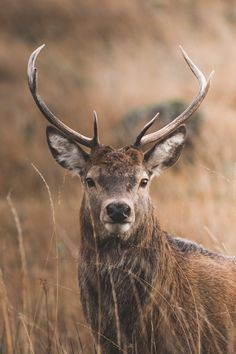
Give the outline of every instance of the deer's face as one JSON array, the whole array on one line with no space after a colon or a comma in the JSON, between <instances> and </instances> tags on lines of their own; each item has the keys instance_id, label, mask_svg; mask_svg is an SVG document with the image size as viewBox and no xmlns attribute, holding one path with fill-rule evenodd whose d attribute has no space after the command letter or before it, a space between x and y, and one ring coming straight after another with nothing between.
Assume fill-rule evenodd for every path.
<instances>
[{"instance_id":1,"label":"deer's face","mask_svg":"<svg viewBox=\"0 0 236 354\"><path fill-rule=\"evenodd\" d=\"M100 224L99 234L109 234L122 235L126 238L134 227L148 210L148 189L150 177L150 173L146 167L144 161L144 155L138 150L131 148L125 148L118 150L114 150L106 147L94 152L91 157L91 165L82 177L85 189L85 196L96 224Z\"/></svg>"},{"instance_id":2,"label":"deer's face","mask_svg":"<svg viewBox=\"0 0 236 354\"><path fill-rule=\"evenodd\" d=\"M147 217L150 210L149 187L152 177L159 174L164 169L170 166L177 160L181 153L185 138L185 128L182 127L169 137L146 153L144 153L139 149L132 147L126 147L116 150L109 147L101 146L94 149L89 156L84 154L83 150L74 142L70 140L62 134L56 128L49 127L47 131L48 141L51 152L58 163L78 174L81 178L85 193L84 198L85 206L88 211L95 228L99 236L103 238L114 235L126 240L132 233Z\"/></svg>"}]
</instances>

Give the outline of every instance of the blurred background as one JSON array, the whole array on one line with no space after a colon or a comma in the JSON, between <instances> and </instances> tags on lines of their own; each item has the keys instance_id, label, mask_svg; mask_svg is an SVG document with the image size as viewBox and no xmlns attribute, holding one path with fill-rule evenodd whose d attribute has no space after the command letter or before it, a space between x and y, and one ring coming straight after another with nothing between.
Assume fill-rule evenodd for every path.
<instances>
[{"instance_id":1,"label":"blurred background","mask_svg":"<svg viewBox=\"0 0 236 354\"><path fill-rule=\"evenodd\" d=\"M98 114L102 142L116 146L132 143L137 130L158 111L161 111L160 125L183 110L196 94L198 88L197 81L187 66L178 47L180 43L206 76L214 69L215 73L210 90L198 113L188 127L189 137L184 153L177 166L167 171L153 183L151 192L162 227L170 232L196 241L213 250L236 255L236 32L236 1L146 0L115 1L75 0L1 0L0 23L0 115L1 122L0 137L0 274L0 353L94 353L92 341L81 313L77 280L77 271L79 240L79 207L82 193L79 181L57 165L51 156L46 143L45 132L46 122L35 105L27 87L26 69L28 59L32 51L42 44L46 44L37 61L39 72L39 90L49 107L70 126L84 134L92 135L92 112L95 108Z\"/></svg>"}]
</instances>

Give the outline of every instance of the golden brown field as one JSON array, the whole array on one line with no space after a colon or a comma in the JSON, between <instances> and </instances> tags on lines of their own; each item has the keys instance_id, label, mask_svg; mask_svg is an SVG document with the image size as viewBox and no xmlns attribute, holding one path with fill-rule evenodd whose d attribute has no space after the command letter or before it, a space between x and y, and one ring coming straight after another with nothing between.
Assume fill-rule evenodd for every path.
<instances>
[{"instance_id":1,"label":"golden brown field","mask_svg":"<svg viewBox=\"0 0 236 354\"><path fill-rule=\"evenodd\" d=\"M43 42L47 45L38 59L40 91L50 107L70 125L86 134L90 134L93 108L98 113L102 139L107 144L116 141L116 130L114 126L126 112L134 108L176 97L191 101L197 90L196 81L187 67L177 47L180 43L206 75L214 68L215 74L210 91L201 108L205 117L194 155L195 165L188 165L186 161L180 161L178 170L168 171L152 184L152 192L162 227L174 233L194 240L213 250L221 251L228 254L236 254L236 3L232 1L180 1L142 0L120 1L70 0L17 1L1 0L0 23L0 99L1 137L0 158L1 162L0 179L0 353L93 353L93 344L80 310L77 268L79 241L79 207L82 193L79 180L66 173L54 162L47 148L45 136L45 124L29 93L26 77L27 60L31 52Z\"/></svg>"}]
</instances>

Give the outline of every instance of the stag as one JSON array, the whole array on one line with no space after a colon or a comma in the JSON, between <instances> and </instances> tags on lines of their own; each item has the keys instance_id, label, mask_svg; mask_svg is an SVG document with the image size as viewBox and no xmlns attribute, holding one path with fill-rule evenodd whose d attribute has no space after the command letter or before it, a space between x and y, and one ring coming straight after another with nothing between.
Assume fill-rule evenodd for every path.
<instances>
[{"instance_id":1,"label":"stag","mask_svg":"<svg viewBox=\"0 0 236 354\"><path fill-rule=\"evenodd\" d=\"M80 177L84 192L80 213L81 238L79 280L83 312L94 336L98 353L108 354L127 353L151 354L210 353L236 353L236 266L234 257L225 256L212 252L193 242L173 236L161 229L153 205L149 196L149 186L152 179L177 161L183 149L186 136L186 129L184 124L197 109L207 94L212 74L206 79L203 74L182 49L184 59L199 82L199 92L187 109L176 118L164 127L152 133L146 133L156 120L157 115L144 127L132 145L116 149L101 144L99 140L97 116L94 112L94 134L91 139L68 127L52 113L38 94L37 81L36 59L43 46L32 52L28 65L28 77L29 87L36 104L51 125L47 129L47 141L53 157L60 165L76 174ZM90 153L81 148L81 144L90 149Z\"/></svg>"}]
</instances>

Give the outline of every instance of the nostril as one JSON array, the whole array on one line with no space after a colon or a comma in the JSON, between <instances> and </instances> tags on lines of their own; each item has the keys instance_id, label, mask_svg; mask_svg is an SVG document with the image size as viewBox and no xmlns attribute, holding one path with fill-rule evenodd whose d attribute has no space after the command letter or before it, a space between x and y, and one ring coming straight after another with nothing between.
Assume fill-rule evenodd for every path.
<instances>
[{"instance_id":1,"label":"nostril","mask_svg":"<svg viewBox=\"0 0 236 354\"><path fill-rule=\"evenodd\" d=\"M130 206L126 204L123 204L123 213L126 217L130 216L131 210Z\"/></svg>"},{"instance_id":2,"label":"nostril","mask_svg":"<svg viewBox=\"0 0 236 354\"><path fill-rule=\"evenodd\" d=\"M113 203L110 204L106 206L108 207L106 207L108 216L112 218L116 211L116 205Z\"/></svg>"},{"instance_id":3,"label":"nostril","mask_svg":"<svg viewBox=\"0 0 236 354\"><path fill-rule=\"evenodd\" d=\"M111 203L106 207L107 213L107 214L112 220L114 222L118 223L123 222L129 217L131 213L131 209L129 205L125 203Z\"/></svg>"}]
</instances>

